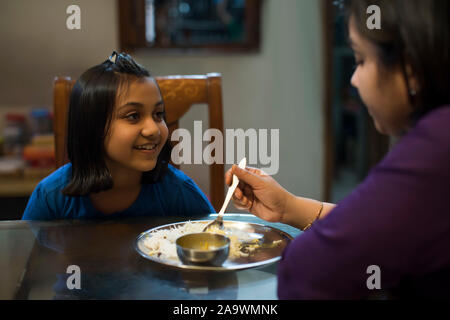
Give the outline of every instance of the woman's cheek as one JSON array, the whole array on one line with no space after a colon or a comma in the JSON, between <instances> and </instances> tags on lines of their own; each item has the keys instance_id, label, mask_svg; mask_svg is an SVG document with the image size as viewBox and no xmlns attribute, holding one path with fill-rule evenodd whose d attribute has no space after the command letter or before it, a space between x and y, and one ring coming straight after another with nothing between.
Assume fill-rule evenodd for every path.
<instances>
[{"instance_id":1,"label":"woman's cheek","mask_svg":"<svg viewBox=\"0 0 450 320\"><path fill-rule=\"evenodd\" d=\"M169 133L168 127L167 126L165 122L163 120L160 130L161 130L161 134L163 139L162 144L164 145L168 139Z\"/></svg>"},{"instance_id":2,"label":"woman's cheek","mask_svg":"<svg viewBox=\"0 0 450 320\"><path fill-rule=\"evenodd\" d=\"M373 121L374 121L374 125L376 129L379 133L384 134L386 133L383 126L374 118Z\"/></svg>"}]
</instances>

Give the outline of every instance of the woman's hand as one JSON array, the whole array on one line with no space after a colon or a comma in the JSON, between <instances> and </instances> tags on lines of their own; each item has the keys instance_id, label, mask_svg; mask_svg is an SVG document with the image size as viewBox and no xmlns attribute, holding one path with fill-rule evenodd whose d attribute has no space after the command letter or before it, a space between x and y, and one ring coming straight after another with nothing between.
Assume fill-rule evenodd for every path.
<instances>
[{"instance_id":1,"label":"woman's hand","mask_svg":"<svg viewBox=\"0 0 450 320\"><path fill-rule=\"evenodd\" d=\"M275 180L260 169L252 168L248 167L244 170L235 165L225 173L225 182L229 187L232 182L232 177L234 173L239 179L239 184L234 193L233 198L234 205L239 209L248 211L264 220L271 222L278 222L282 221L288 199L292 195L279 185Z\"/></svg>"}]
</instances>

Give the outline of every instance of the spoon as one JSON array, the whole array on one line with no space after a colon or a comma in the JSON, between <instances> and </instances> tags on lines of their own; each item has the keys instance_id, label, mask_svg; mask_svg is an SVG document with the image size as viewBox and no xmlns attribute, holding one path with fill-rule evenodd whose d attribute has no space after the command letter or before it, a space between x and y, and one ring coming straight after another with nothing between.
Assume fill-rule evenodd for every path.
<instances>
[{"instance_id":1,"label":"spoon","mask_svg":"<svg viewBox=\"0 0 450 320\"><path fill-rule=\"evenodd\" d=\"M213 226L216 225L222 230L224 228L223 225L223 217L224 213L239 182L239 180L234 174L232 184L229 188L224 202L222 207L218 214L217 218L207 225L203 230L203 232L205 232ZM245 169L246 165L246 158L244 157L239 163L239 168L244 169Z\"/></svg>"}]
</instances>

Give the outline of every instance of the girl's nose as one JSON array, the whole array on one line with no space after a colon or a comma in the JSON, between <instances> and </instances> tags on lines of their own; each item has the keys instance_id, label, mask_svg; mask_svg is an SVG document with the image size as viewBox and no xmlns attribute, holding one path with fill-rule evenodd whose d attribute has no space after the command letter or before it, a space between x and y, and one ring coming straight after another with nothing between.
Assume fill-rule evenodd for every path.
<instances>
[{"instance_id":1,"label":"girl's nose","mask_svg":"<svg viewBox=\"0 0 450 320\"><path fill-rule=\"evenodd\" d=\"M160 134L160 130L157 124L151 116L147 117L146 117L144 123L143 121L143 126L141 132L142 136L148 137L151 136L157 136Z\"/></svg>"}]
</instances>

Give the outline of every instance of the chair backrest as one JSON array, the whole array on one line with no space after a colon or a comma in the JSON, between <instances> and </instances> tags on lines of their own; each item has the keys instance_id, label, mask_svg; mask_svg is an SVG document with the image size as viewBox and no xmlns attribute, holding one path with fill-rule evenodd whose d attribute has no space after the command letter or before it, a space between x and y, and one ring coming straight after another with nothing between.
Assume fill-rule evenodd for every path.
<instances>
[{"instance_id":1,"label":"chair backrest","mask_svg":"<svg viewBox=\"0 0 450 320\"><path fill-rule=\"evenodd\" d=\"M179 120L190 108L193 104L204 103L208 105L209 128L214 128L219 130L223 133L222 97L221 74L215 73L211 73L204 75L174 76L155 77L161 90L162 95L165 105L166 117L166 121L170 134L179 127ZM55 153L56 169L69 161L67 155L66 145L67 119L68 109L71 91L75 81L68 77L57 77L54 81L54 123L55 145ZM224 200L224 164L215 163L210 166L210 190L209 197L215 209L218 211Z\"/></svg>"}]
</instances>

